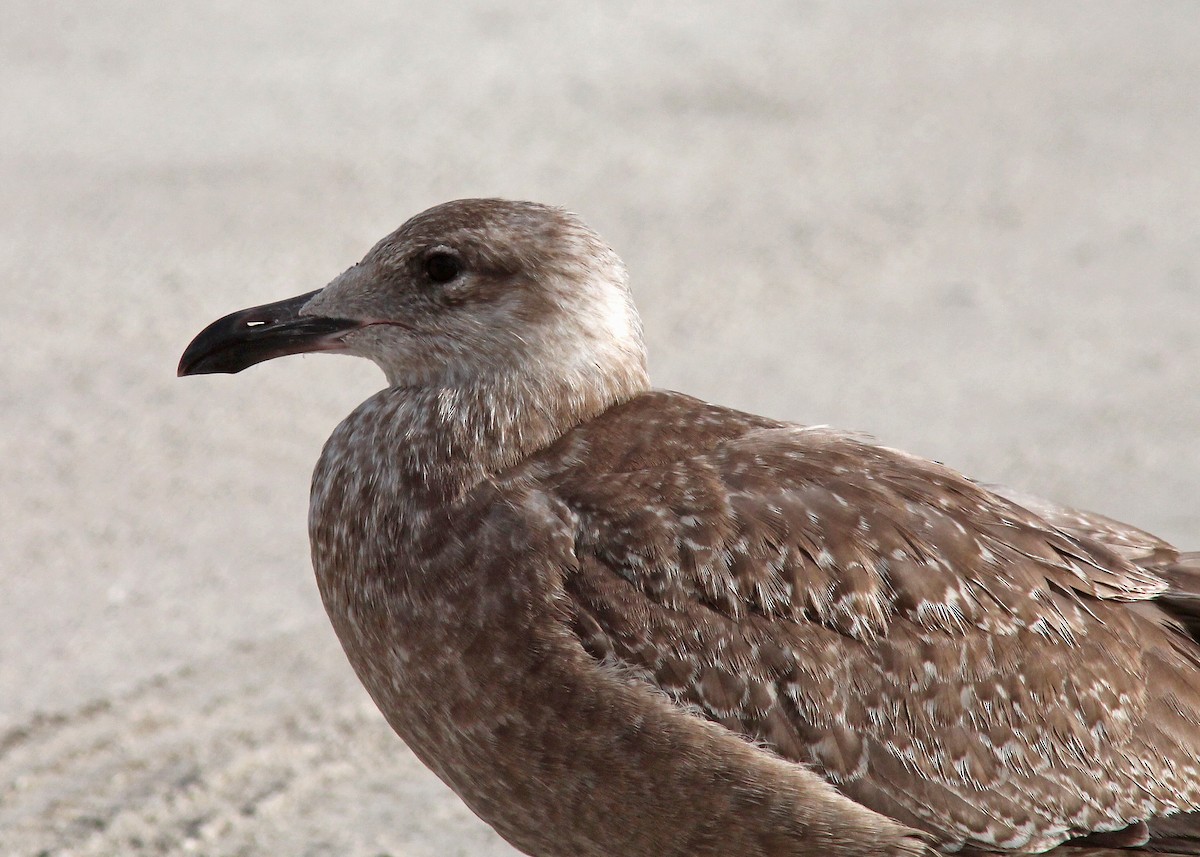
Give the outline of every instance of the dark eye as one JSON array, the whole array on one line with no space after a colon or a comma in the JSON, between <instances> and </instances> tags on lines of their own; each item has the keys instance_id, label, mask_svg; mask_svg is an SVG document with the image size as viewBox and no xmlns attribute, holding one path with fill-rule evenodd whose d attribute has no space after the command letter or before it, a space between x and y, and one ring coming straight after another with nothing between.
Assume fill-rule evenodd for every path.
<instances>
[{"instance_id":1,"label":"dark eye","mask_svg":"<svg viewBox=\"0 0 1200 857\"><path fill-rule=\"evenodd\" d=\"M446 283L456 278L461 272L462 267L459 258L451 252L435 251L428 256L425 261L425 271L427 275L433 282L441 284Z\"/></svg>"}]
</instances>

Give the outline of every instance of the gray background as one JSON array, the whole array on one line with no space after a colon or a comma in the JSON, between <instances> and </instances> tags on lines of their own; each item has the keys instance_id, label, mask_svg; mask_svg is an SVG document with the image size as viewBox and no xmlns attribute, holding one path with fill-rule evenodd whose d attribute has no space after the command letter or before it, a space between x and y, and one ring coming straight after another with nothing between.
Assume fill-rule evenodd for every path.
<instances>
[{"instance_id":1,"label":"gray background","mask_svg":"<svg viewBox=\"0 0 1200 857\"><path fill-rule=\"evenodd\" d=\"M0 343L0 854L495 855L512 853L415 762L357 687L323 615L308 566L305 523L309 470L333 425L383 380L370 364L322 356L269 363L236 377L173 378L179 351L205 323L230 310L318 288L408 216L449 197L499 195L562 203L579 212L626 257L644 316L657 384L779 417L858 429L967 471L1127 519L1194 548L1200 547L1200 9L1193 2L863 3L492 3L183 3L7 1L0 12Z\"/></svg>"}]
</instances>

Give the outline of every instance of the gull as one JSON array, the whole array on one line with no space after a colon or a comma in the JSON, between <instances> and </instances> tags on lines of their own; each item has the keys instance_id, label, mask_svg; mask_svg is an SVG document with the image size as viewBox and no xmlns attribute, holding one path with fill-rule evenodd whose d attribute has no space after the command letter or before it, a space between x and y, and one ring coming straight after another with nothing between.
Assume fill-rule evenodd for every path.
<instances>
[{"instance_id":1,"label":"gull","mask_svg":"<svg viewBox=\"0 0 1200 857\"><path fill-rule=\"evenodd\" d=\"M223 317L198 334L183 354L178 374L233 373L277 356L312 351L347 352L376 362L388 383L336 427L313 474L309 523L312 560L326 612L355 672L394 731L475 813L518 849L536 857L776 857L927 854L971 850L1037 854L1063 844L1197 851L1200 841L1200 559L1134 527L968 479L948 467L826 427L803 427L650 388L640 323L620 258L600 237L564 209L529 202L479 199L449 202L413 217L321 290Z\"/></svg>"}]
</instances>

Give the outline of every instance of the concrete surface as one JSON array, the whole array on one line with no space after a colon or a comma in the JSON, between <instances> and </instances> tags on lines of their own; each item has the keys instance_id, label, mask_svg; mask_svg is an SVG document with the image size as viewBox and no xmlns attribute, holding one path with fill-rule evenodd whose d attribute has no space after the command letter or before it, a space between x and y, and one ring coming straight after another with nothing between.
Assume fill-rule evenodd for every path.
<instances>
[{"instance_id":1,"label":"concrete surface","mask_svg":"<svg viewBox=\"0 0 1200 857\"><path fill-rule=\"evenodd\" d=\"M0 14L0 343L0 855L499 855L511 853L391 737L350 673L322 613L308 565L305 526L308 476L324 437L382 378L366 363L322 356L273 362L233 378L174 379L175 360L190 337L218 314L319 287L410 214L451 197L495 194L563 203L585 215L627 258L643 310L657 383L779 417L855 428L971 472L1124 518L1200 548L1200 13L1193 2L957 2L563 3L180 3L8 0Z\"/></svg>"}]
</instances>

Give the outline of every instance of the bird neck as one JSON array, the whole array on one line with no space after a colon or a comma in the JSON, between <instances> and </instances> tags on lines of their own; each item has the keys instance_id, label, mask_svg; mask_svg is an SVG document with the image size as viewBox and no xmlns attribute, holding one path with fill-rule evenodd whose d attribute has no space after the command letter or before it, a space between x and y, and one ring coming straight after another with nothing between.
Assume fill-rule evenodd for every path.
<instances>
[{"instance_id":1,"label":"bird neck","mask_svg":"<svg viewBox=\"0 0 1200 857\"><path fill-rule=\"evenodd\" d=\"M644 370L639 367L624 373L608 373L601 379L583 379L569 375L537 378L514 372L502 372L461 385L391 386L367 400L341 424L327 443L317 474L336 468L341 478L373 473L378 489L393 487L407 498L433 504L450 501L550 445L569 430L650 388Z\"/></svg>"}]
</instances>

